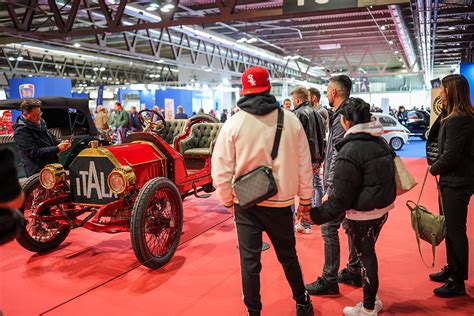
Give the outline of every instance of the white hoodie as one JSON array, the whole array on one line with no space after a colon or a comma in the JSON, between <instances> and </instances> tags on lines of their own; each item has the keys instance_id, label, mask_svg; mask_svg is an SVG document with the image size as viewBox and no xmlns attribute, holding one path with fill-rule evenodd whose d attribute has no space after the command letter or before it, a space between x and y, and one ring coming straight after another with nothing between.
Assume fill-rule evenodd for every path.
<instances>
[{"instance_id":1,"label":"white hoodie","mask_svg":"<svg viewBox=\"0 0 474 316\"><path fill-rule=\"evenodd\" d=\"M277 122L277 110L262 116L250 114L244 111L240 111L225 122L217 139L212 157L212 176L217 196L227 208L238 201L232 187L234 180L240 176L261 166L268 166L272 164L271 153L275 135ZM284 124L278 154L272 166L272 171L278 187L278 194L257 205L268 207L286 207L294 204L295 195L299 196L301 205L311 205L311 200L313 193L312 179L313 175L308 141L301 123L293 113L288 111L284 111Z\"/></svg>"}]
</instances>

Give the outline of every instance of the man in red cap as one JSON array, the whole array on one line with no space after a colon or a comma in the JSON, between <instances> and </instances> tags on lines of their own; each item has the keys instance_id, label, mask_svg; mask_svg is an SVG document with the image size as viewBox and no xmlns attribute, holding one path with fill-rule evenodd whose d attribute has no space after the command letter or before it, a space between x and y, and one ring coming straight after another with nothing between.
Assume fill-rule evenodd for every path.
<instances>
[{"instance_id":1,"label":"man in red cap","mask_svg":"<svg viewBox=\"0 0 474 316\"><path fill-rule=\"evenodd\" d=\"M295 196L299 195L299 205L298 210L300 214L310 209L313 192L312 183L312 167L308 142L304 129L296 116L290 112L281 110L274 96L269 93L271 88L269 74L266 69L259 67L251 67L243 73L241 80L243 87L241 93L242 97L237 104L241 111L232 116L223 126L217 139L212 158L212 174L217 196L234 216L236 226L239 248L244 302L250 315L260 315L262 307L260 296L260 284L262 233L267 232L282 266L296 302L296 312L297 316L314 315L312 303L305 289L301 270L295 248L295 239L291 206L294 204ZM244 208L240 205L233 188L234 180L262 166L270 166L277 185L277 194L252 207ZM277 123L277 116L283 117L283 125L277 155L273 160L271 154L276 137Z\"/></svg>"}]
</instances>

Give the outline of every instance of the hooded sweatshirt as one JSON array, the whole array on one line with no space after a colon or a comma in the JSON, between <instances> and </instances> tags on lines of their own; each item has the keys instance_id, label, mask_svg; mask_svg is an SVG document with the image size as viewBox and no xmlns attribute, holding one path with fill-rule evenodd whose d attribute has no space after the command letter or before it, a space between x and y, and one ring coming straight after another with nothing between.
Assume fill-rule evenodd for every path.
<instances>
[{"instance_id":1,"label":"hooded sweatshirt","mask_svg":"<svg viewBox=\"0 0 474 316\"><path fill-rule=\"evenodd\" d=\"M335 163L334 185L327 201L320 206L312 209L311 216L315 224L321 224L340 217L345 212L347 218L353 220L367 220L379 218L393 208L393 203L396 197L395 170L392 152L384 140L380 137L383 133L383 127L379 122L373 121L368 123L358 124L349 129L342 140L335 145L338 153Z\"/></svg>"},{"instance_id":2,"label":"hooded sweatshirt","mask_svg":"<svg viewBox=\"0 0 474 316\"><path fill-rule=\"evenodd\" d=\"M257 205L268 207L286 207L294 204L295 195L299 196L301 205L311 205L311 198L313 194L312 181L312 167L308 142L303 127L295 115L288 111L283 111L284 117L283 127L278 154L272 164L271 153L276 131L278 108L276 100L272 95L265 93L263 94L246 96L239 100L238 105L241 110L228 119L221 129L215 145L212 157L212 175L217 197L225 206L229 207L238 202L233 187L235 179L261 166L272 166L272 171L278 187L278 194Z\"/></svg>"}]
</instances>

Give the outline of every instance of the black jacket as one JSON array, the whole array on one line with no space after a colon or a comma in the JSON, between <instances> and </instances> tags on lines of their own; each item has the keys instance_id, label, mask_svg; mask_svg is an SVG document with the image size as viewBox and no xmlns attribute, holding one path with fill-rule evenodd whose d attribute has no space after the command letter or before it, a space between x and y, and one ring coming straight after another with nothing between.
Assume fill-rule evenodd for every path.
<instances>
[{"instance_id":1,"label":"black jacket","mask_svg":"<svg viewBox=\"0 0 474 316\"><path fill-rule=\"evenodd\" d=\"M48 131L45 123L42 119L39 126L28 121L21 115L17 120L14 126L14 138L21 158L25 166L25 170L28 177L39 172L45 165L59 162L58 159L59 148L57 146L61 141Z\"/></svg>"},{"instance_id":2,"label":"black jacket","mask_svg":"<svg viewBox=\"0 0 474 316\"><path fill-rule=\"evenodd\" d=\"M431 127L429 135L426 144L426 155L428 163L430 166L434 164L438 158L438 140L439 132L441 125L442 116L438 116L438 117Z\"/></svg>"},{"instance_id":3,"label":"black jacket","mask_svg":"<svg viewBox=\"0 0 474 316\"><path fill-rule=\"evenodd\" d=\"M326 153L324 163L324 179L323 183L325 192L330 192L332 189L333 179L335 168L335 161L337 154L337 150L335 145L344 138L345 131L340 122L340 113L345 104L345 100L340 106L336 112L329 111L329 122L328 127L329 131L327 143Z\"/></svg>"},{"instance_id":4,"label":"black jacket","mask_svg":"<svg viewBox=\"0 0 474 316\"><path fill-rule=\"evenodd\" d=\"M463 115L454 115L442 121L438 139L438 158L435 163L431 166L430 172L434 175L440 175L440 181L443 185L455 187L464 186L474 188L474 118Z\"/></svg>"},{"instance_id":5,"label":"black jacket","mask_svg":"<svg viewBox=\"0 0 474 316\"><path fill-rule=\"evenodd\" d=\"M393 153L383 139L364 133L350 134L337 144L338 153L336 159L332 190L329 195L329 199L320 206L311 210L311 218L317 224L322 224L340 217L346 210L367 211L385 208L394 202L396 197L395 168L393 160Z\"/></svg>"},{"instance_id":6,"label":"black jacket","mask_svg":"<svg viewBox=\"0 0 474 316\"><path fill-rule=\"evenodd\" d=\"M306 101L293 111L296 115L302 124L306 134L309 144L311 155L312 163L316 163L320 164L324 159L325 144L324 143L325 133L324 122L322 116L318 112L314 110L310 104Z\"/></svg>"}]
</instances>

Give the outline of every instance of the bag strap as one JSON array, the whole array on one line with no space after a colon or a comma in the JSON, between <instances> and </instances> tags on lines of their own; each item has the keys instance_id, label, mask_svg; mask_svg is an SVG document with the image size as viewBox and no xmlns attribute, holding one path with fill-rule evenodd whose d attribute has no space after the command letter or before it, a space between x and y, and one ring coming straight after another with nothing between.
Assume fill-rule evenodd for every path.
<instances>
[{"instance_id":1,"label":"bag strap","mask_svg":"<svg viewBox=\"0 0 474 316\"><path fill-rule=\"evenodd\" d=\"M278 155L278 151L282 133L284 120L284 113L282 109L278 107L278 112L277 127L275 137L271 154L272 161L274 161Z\"/></svg>"},{"instance_id":2,"label":"bag strap","mask_svg":"<svg viewBox=\"0 0 474 316\"><path fill-rule=\"evenodd\" d=\"M432 245L432 262L431 266L427 265L424 259L421 249L421 244L419 235L418 216L418 205L414 206L416 207L412 207L408 204L413 203L415 202L411 201L407 201L406 204L413 213L414 211L414 218L415 222L413 226L414 226L415 234L417 242L418 250L421 258L424 265L429 268L433 268L435 264L436 243L434 234L432 234L431 247Z\"/></svg>"},{"instance_id":3,"label":"bag strap","mask_svg":"<svg viewBox=\"0 0 474 316\"><path fill-rule=\"evenodd\" d=\"M426 170L422 186L419 197L416 204L418 205L421 199L422 194L424 190L425 185L427 180L427 178L429 171L429 166Z\"/></svg>"}]
</instances>

